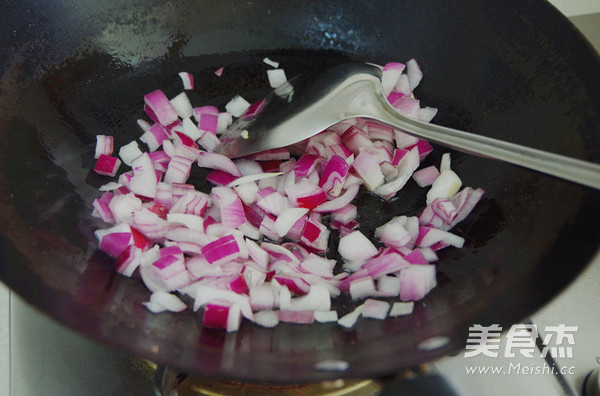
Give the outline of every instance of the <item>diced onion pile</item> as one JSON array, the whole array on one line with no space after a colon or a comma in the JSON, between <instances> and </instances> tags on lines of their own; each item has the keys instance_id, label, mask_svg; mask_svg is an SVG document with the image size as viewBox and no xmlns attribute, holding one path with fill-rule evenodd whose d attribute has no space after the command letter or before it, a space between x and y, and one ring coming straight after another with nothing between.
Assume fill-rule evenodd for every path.
<instances>
[{"instance_id":1,"label":"diced onion pile","mask_svg":"<svg viewBox=\"0 0 600 396\"><path fill-rule=\"evenodd\" d=\"M293 158L288 148L270 150L234 161L215 152L221 134L235 118L256 110L262 102L252 105L236 94L222 112L214 106L193 107L184 91L170 100L159 89L144 96L144 109L151 122L139 120L145 152L135 140L119 149L118 157L113 154L113 138L105 135L97 136L95 172L114 177L122 163L129 169L99 189L104 193L93 202L93 214L112 226L96 231L100 249L116 259L116 271L130 278L137 271L152 294L145 304L151 312L187 310L186 301L193 301L193 310L203 310L203 326L236 331L243 317L263 327L274 327L280 322L300 323L333 322L351 328L359 317L379 319L411 314L414 304L436 286L436 251L448 247L462 248L465 239L448 231L469 214L483 194L483 190L463 186L459 177L451 170L449 154L444 155L439 169L434 166L419 169L421 162L433 148L425 141L371 120L351 119L335 125L302 143L302 155ZM377 228L374 235L364 235L358 229L357 207L352 204L361 187L389 200L412 178L420 187L428 188L427 201L420 216L398 216ZM437 110L421 106L412 93L423 76L417 62L411 59L406 65L392 61L383 67L383 88L391 104L402 113L429 122ZM198 191L188 180L193 166L210 169L207 179L215 185L210 191ZM336 261L325 257L331 232L340 233L338 252L344 260L343 271L336 271ZM265 57L271 87L279 86L287 79L279 64ZM332 310L332 299L348 292L358 306L349 313ZM185 90L194 89L193 76L185 71L179 74ZM373 236L383 243L379 249L370 241Z\"/></svg>"}]
</instances>

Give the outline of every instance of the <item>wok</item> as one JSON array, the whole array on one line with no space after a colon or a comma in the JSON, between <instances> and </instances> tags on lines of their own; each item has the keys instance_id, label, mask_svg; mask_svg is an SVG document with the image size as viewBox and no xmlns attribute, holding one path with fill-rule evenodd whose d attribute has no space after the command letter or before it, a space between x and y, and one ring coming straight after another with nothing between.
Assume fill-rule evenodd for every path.
<instances>
[{"instance_id":1,"label":"wok","mask_svg":"<svg viewBox=\"0 0 600 396\"><path fill-rule=\"evenodd\" d=\"M113 260L97 250L93 231L104 224L91 216L91 201L98 196L97 187L107 181L91 172L95 134L113 134L116 148L140 136L135 119L142 117L143 94L161 87L170 98L182 90L176 73L187 70L195 75L197 89L189 95L194 105L207 104L222 106L236 93L255 101L267 92L265 56L280 62L289 76L314 73L347 60L379 62L418 60L426 76L416 92L424 105L440 108L435 123L600 163L600 60L591 47L564 17L544 1L503 0L499 1L274 1L230 2L141 0L24 2L5 2L1 16L0 155L0 278L27 301L64 324L99 341L153 361L208 375L265 381L299 381L382 375L454 352L464 347L469 326L475 324L508 326L525 318L562 290L589 263L600 242L600 192L506 164L453 152L453 167L467 185L486 189L485 199L455 231L466 238L466 248L441 251L438 269L439 286L415 307L413 315L384 321L362 320L350 331L333 324L308 326L282 324L274 329L259 328L245 321L236 334L201 328L199 315L188 310L180 314L151 314L140 304L150 296L139 280L122 277L113 272ZM366 233L397 214L418 214L425 192L409 184L394 201L384 202L366 193L359 197L361 229ZM326 359L345 359L350 367L342 373L317 370L316 363ZM437 147L425 164L437 164L444 149ZM208 188L200 173L193 179L202 188ZM226 71L220 79L212 71L223 65ZM352 301L342 300L339 309L351 309Z\"/></svg>"}]
</instances>

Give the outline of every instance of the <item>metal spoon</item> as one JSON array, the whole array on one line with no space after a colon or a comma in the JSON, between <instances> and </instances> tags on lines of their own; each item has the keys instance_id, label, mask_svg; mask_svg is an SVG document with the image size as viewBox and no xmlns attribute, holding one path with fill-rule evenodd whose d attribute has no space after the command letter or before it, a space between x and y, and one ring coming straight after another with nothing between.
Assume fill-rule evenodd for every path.
<instances>
[{"instance_id":1,"label":"metal spoon","mask_svg":"<svg viewBox=\"0 0 600 396\"><path fill-rule=\"evenodd\" d=\"M222 144L216 151L232 158L241 157L264 150L288 146L313 136L334 124L349 118L359 117L373 119L421 138L466 153L507 162L591 187L600 189L600 165L479 135L419 121L401 114L391 106L383 94L381 80L381 70L375 66L359 63L349 63L332 68L313 81L306 81L302 84L293 80L276 89L265 101L263 110L251 118L241 117L222 136Z\"/></svg>"}]
</instances>

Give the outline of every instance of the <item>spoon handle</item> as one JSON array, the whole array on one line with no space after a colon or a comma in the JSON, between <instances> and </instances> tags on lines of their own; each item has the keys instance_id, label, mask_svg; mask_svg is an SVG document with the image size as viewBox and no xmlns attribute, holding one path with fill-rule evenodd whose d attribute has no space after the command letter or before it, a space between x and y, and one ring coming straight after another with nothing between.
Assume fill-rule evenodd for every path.
<instances>
[{"instance_id":1,"label":"spoon handle","mask_svg":"<svg viewBox=\"0 0 600 396\"><path fill-rule=\"evenodd\" d=\"M410 134L459 151L487 158L499 160L524 167L600 190L600 164L593 163L520 145L454 129L423 122L407 117L399 113L383 98L378 98L381 105L381 109L369 108L372 117L391 126L401 129Z\"/></svg>"}]
</instances>

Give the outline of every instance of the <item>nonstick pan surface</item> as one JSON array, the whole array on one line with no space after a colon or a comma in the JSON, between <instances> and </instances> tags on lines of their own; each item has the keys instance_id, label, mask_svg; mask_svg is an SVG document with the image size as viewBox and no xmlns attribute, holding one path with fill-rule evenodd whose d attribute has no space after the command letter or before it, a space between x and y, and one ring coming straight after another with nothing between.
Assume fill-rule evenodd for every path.
<instances>
[{"instance_id":1,"label":"nonstick pan surface","mask_svg":"<svg viewBox=\"0 0 600 396\"><path fill-rule=\"evenodd\" d=\"M116 148L138 137L144 94L160 87L170 98L181 91L180 70L194 73L197 89L189 94L194 105L213 104L221 107L236 93L255 101L267 92L265 56L280 62L289 76L314 73L347 60L378 62L418 60L426 76L416 92L423 105L440 108L433 122L600 163L600 59L571 24L545 1L306 1L205 2L201 1L116 1L108 2L81 1L7 2L0 17L0 160L0 278L29 302L62 323L104 343L161 363L209 375L264 381L302 381L344 376L376 376L440 357L463 347L469 325L510 324L520 321L560 292L589 262L600 244L600 192L502 163L453 152L453 167L466 185L483 188L487 193L476 209L454 232L466 238L466 248L442 250L437 266L439 286L416 306L413 315L384 321L362 320L350 331L333 324L306 326L283 324L274 329L263 329L245 321L236 334L201 328L201 316L192 312L153 315L140 304L150 296L139 280L116 275L113 260L97 250L93 230L105 226L91 215L91 203L106 180L92 173L95 134L114 134ZM357 198L362 231L370 235L376 226L399 214L418 214L426 193L410 183L391 203L364 193ZM344 373L320 371L314 366L327 358L347 361L350 367ZM444 148L438 146L425 164L438 164ZM201 188L210 188L199 172L192 179ZM351 300L338 301L340 310L352 310ZM212 72L223 65L226 71L219 79Z\"/></svg>"}]
</instances>

